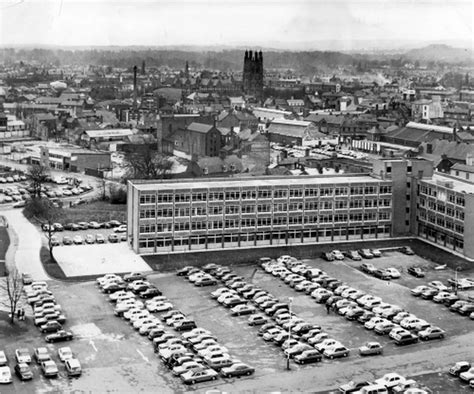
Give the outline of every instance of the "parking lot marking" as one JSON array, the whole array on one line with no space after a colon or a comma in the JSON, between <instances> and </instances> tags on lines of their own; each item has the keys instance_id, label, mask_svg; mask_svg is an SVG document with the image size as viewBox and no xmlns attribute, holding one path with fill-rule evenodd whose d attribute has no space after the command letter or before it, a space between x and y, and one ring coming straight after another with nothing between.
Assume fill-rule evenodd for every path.
<instances>
[{"instance_id":1,"label":"parking lot marking","mask_svg":"<svg viewBox=\"0 0 474 394\"><path fill-rule=\"evenodd\" d=\"M142 358L145 362L150 363L149 359L138 349L136 349L137 352Z\"/></svg>"},{"instance_id":2,"label":"parking lot marking","mask_svg":"<svg viewBox=\"0 0 474 394\"><path fill-rule=\"evenodd\" d=\"M98 350L95 345L93 341L91 340L90 339L89 343L93 348L97 353L98 351Z\"/></svg>"}]
</instances>

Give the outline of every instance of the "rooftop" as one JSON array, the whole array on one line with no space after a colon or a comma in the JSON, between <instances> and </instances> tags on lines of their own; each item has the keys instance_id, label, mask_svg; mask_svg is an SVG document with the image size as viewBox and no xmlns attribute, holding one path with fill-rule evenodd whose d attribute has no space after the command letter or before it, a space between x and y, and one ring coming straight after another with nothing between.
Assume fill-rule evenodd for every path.
<instances>
[{"instance_id":1,"label":"rooftop","mask_svg":"<svg viewBox=\"0 0 474 394\"><path fill-rule=\"evenodd\" d=\"M448 188L454 191L459 193L470 194L474 194L474 184L463 181L458 178L437 172L436 171L431 179L423 179L423 181L428 183L434 186L442 186L448 184L449 186Z\"/></svg>"},{"instance_id":2,"label":"rooftop","mask_svg":"<svg viewBox=\"0 0 474 394\"><path fill-rule=\"evenodd\" d=\"M355 174L349 175L326 176L322 175L316 176L298 176L294 177L282 176L237 177L220 179L204 178L200 178L198 182L194 179L181 179L160 181L154 180L149 181L137 180L129 180L130 184L141 191L148 191L178 189L204 189L216 187L221 188L238 188L242 186L249 187L262 188L274 186L301 186L313 183L315 186L322 185L358 184L371 183L390 182L389 180L383 181L367 174Z\"/></svg>"}]
</instances>

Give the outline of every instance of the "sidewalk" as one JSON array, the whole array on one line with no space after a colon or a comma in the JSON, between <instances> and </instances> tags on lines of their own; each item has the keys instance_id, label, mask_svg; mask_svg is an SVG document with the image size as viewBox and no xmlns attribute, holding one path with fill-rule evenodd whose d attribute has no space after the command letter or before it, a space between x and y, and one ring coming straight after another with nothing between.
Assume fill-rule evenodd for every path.
<instances>
[{"instance_id":1,"label":"sidewalk","mask_svg":"<svg viewBox=\"0 0 474 394\"><path fill-rule=\"evenodd\" d=\"M1 215L7 218L10 238L10 246L5 258L7 267L16 267L20 273L28 273L32 276L34 280L48 280L50 279L44 270L40 258L41 240L41 236L35 226L28 221L23 215L21 210L10 209L10 210L1 211Z\"/></svg>"}]
</instances>

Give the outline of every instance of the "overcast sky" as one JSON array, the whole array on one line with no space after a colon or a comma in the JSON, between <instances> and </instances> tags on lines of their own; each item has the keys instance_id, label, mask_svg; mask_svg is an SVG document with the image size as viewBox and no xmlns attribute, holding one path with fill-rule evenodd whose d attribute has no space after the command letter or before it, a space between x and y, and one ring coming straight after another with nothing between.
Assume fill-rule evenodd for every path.
<instances>
[{"instance_id":1,"label":"overcast sky","mask_svg":"<svg viewBox=\"0 0 474 394\"><path fill-rule=\"evenodd\" d=\"M213 45L253 45L291 47L291 43L319 43L323 47L327 47L330 40L338 40L334 45L346 48L360 47L360 40L380 41L380 46L402 47L406 42L439 41L455 41L472 46L473 36L473 0L252 0L26 0L0 0L0 45L36 44L49 45Z\"/></svg>"}]
</instances>

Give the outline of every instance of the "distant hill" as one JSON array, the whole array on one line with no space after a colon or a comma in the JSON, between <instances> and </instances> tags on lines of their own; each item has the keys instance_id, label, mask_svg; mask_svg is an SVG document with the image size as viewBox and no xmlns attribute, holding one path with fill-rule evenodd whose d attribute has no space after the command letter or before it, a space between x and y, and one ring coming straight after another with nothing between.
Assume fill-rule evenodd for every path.
<instances>
[{"instance_id":1,"label":"distant hill","mask_svg":"<svg viewBox=\"0 0 474 394\"><path fill-rule=\"evenodd\" d=\"M462 48L458 48L442 44L435 44L420 48L411 50L405 53L404 57L412 61L427 62L434 61L436 62L474 64L474 53L472 49Z\"/></svg>"}]
</instances>

